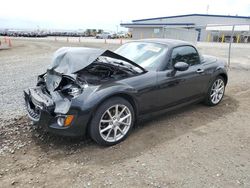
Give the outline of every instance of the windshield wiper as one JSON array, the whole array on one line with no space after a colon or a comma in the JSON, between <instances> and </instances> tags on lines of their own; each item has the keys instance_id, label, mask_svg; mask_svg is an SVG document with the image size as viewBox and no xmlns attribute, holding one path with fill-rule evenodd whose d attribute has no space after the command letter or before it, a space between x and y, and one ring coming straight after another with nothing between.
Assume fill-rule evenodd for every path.
<instances>
[{"instance_id":1,"label":"windshield wiper","mask_svg":"<svg viewBox=\"0 0 250 188\"><path fill-rule=\"evenodd\" d=\"M119 67L123 66L121 67L126 68L133 72L139 73L130 65L126 64L122 62L109 60L107 59L109 58L103 57L102 56L101 60L99 56L98 60L102 61L103 58L106 62L107 63L121 65L117 67Z\"/></svg>"}]
</instances>

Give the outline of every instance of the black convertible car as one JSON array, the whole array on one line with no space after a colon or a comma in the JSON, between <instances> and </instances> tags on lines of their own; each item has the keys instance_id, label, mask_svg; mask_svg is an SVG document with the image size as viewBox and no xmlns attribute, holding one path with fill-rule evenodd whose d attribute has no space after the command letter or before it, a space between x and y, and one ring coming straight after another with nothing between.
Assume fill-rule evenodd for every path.
<instances>
[{"instance_id":1,"label":"black convertible car","mask_svg":"<svg viewBox=\"0 0 250 188\"><path fill-rule=\"evenodd\" d=\"M36 87L27 89L24 92L27 109L29 117L38 125L43 127L49 131L59 134L69 136L84 136L87 132L93 140L102 145L113 145L118 143L126 138L134 125L135 121L154 112L162 112L191 103L203 101L207 105L212 106L216 105L222 100L228 79L226 63L221 61L215 57L200 54L192 44L183 41L164 39L149 39L130 42L123 45L114 52L107 50L77 47L71 48L62 48L55 52L52 63L47 72L39 76Z\"/></svg>"}]
</instances>

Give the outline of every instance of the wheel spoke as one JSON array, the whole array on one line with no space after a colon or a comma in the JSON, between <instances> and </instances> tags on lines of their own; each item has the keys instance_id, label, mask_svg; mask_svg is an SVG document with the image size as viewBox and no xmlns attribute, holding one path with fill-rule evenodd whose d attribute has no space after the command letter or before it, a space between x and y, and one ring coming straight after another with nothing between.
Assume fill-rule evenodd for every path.
<instances>
[{"instance_id":1,"label":"wheel spoke","mask_svg":"<svg viewBox=\"0 0 250 188\"><path fill-rule=\"evenodd\" d=\"M110 134L113 129L110 129L105 139L106 141L108 139Z\"/></svg>"},{"instance_id":2,"label":"wheel spoke","mask_svg":"<svg viewBox=\"0 0 250 188\"><path fill-rule=\"evenodd\" d=\"M125 125L125 126L129 126L129 123L119 121L119 123Z\"/></svg>"},{"instance_id":3,"label":"wheel spoke","mask_svg":"<svg viewBox=\"0 0 250 188\"><path fill-rule=\"evenodd\" d=\"M218 86L218 80L216 80L215 85L216 90Z\"/></svg>"},{"instance_id":4,"label":"wheel spoke","mask_svg":"<svg viewBox=\"0 0 250 188\"><path fill-rule=\"evenodd\" d=\"M110 118L112 119L113 117L108 109L107 112Z\"/></svg>"},{"instance_id":5,"label":"wheel spoke","mask_svg":"<svg viewBox=\"0 0 250 188\"><path fill-rule=\"evenodd\" d=\"M216 93L217 92L213 92L211 95L212 98Z\"/></svg>"},{"instance_id":6,"label":"wheel spoke","mask_svg":"<svg viewBox=\"0 0 250 188\"><path fill-rule=\"evenodd\" d=\"M216 90L217 89L220 87L220 83L218 82L216 86Z\"/></svg>"},{"instance_id":7,"label":"wheel spoke","mask_svg":"<svg viewBox=\"0 0 250 188\"><path fill-rule=\"evenodd\" d=\"M113 121L111 120L107 120L103 119L102 118L101 123L109 123Z\"/></svg>"},{"instance_id":8,"label":"wheel spoke","mask_svg":"<svg viewBox=\"0 0 250 188\"><path fill-rule=\"evenodd\" d=\"M120 106L116 105L115 108L115 117L117 118L119 113L118 108Z\"/></svg>"},{"instance_id":9,"label":"wheel spoke","mask_svg":"<svg viewBox=\"0 0 250 188\"><path fill-rule=\"evenodd\" d=\"M124 107L121 111L118 116L120 117L126 108L125 105Z\"/></svg>"},{"instance_id":10,"label":"wheel spoke","mask_svg":"<svg viewBox=\"0 0 250 188\"><path fill-rule=\"evenodd\" d=\"M117 132L117 128L115 128L114 131L114 141L116 141Z\"/></svg>"},{"instance_id":11,"label":"wheel spoke","mask_svg":"<svg viewBox=\"0 0 250 188\"><path fill-rule=\"evenodd\" d=\"M108 126L101 130L101 134L102 133L112 128L112 125L108 125Z\"/></svg>"},{"instance_id":12,"label":"wheel spoke","mask_svg":"<svg viewBox=\"0 0 250 188\"><path fill-rule=\"evenodd\" d=\"M220 99L220 95L218 93L217 95L217 101L221 100Z\"/></svg>"},{"instance_id":13,"label":"wheel spoke","mask_svg":"<svg viewBox=\"0 0 250 188\"><path fill-rule=\"evenodd\" d=\"M212 98L212 100L214 103L217 96L217 94L215 94Z\"/></svg>"},{"instance_id":14,"label":"wheel spoke","mask_svg":"<svg viewBox=\"0 0 250 188\"><path fill-rule=\"evenodd\" d=\"M117 130L119 130L122 135L124 135L124 134L120 127L118 125Z\"/></svg>"},{"instance_id":15,"label":"wheel spoke","mask_svg":"<svg viewBox=\"0 0 250 188\"><path fill-rule=\"evenodd\" d=\"M118 122L122 123L123 121L131 116L131 114L127 114L127 115L119 119L121 120Z\"/></svg>"},{"instance_id":16,"label":"wheel spoke","mask_svg":"<svg viewBox=\"0 0 250 188\"><path fill-rule=\"evenodd\" d=\"M224 86L220 86L222 87L218 88L218 91L220 91L224 89Z\"/></svg>"},{"instance_id":17,"label":"wheel spoke","mask_svg":"<svg viewBox=\"0 0 250 188\"><path fill-rule=\"evenodd\" d=\"M219 88L223 85L223 81L219 80L218 87Z\"/></svg>"}]
</instances>

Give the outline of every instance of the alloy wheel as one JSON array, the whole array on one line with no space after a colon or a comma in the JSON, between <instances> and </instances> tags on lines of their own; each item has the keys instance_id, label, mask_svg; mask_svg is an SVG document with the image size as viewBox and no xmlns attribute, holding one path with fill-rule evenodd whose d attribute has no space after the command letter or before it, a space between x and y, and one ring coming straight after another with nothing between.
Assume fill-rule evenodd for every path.
<instances>
[{"instance_id":1,"label":"alloy wheel","mask_svg":"<svg viewBox=\"0 0 250 188\"><path fill-rule=\"evenodd\" d=\"M123 138L127 133L131 126L132 122L132 114L128 107L122 104L116 104L107 109L103 114L100 120L99 125L99 132L101 136L105 141L110 142L115 142Z\"/></svg>"},{"instance_id":2,"label":"alloy wheel","mask_svg":"<svg viewBox=\"0 0 250 188\"><path fill-rule=\"evenodd\" d=\"M214 104L216 104L220 102L224 94L225 85L223 80L219 78L219 79L216 80L213 84L211 90L210 99L211 97L211 102Z\"/></svg>"}]
</instances>

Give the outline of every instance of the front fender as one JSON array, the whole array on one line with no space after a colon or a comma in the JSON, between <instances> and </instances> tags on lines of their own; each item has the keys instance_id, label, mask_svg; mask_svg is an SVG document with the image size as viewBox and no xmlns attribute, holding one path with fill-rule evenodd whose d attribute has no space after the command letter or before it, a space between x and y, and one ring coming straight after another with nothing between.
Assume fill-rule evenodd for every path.
<instances>
[{"instance_id":1,"label":"front fender","mask_svg":"<svg viewBox=\"0 0 250 188\"><path fill-rule=\"evenodd\" d=\"M138 91L133 88L125 83L113 82L114 83L105 84L103 85L90 87L85 89L83 93L78 97L72 100L72 104L75 108L79 108L79 110L86 113L87 112L91 112L104 101L108 98L109 98L116 95L125 95L133 99L136 104L137 104L136 98L135 95L136 95Z\"/></svg>"},{"instance_id":2,"label":"front fender","mask_svg":"<svg viewBox=\"0 0 250 188\"><path fill-rule=\"evenodd\" d=\"M123 96L121 95L126 96L132 99L135 104L138 104L138 102L136 98L136 94L139 92L136 89L130 86L125 83L121 83L118 82L114 83L110 84L112 85L104 85L99 88L98 89L96 92L99 97L97 101L97 106L104 101L109 98L113 96L119 96L117 95Z\"/></svg>"}]
</instances>

